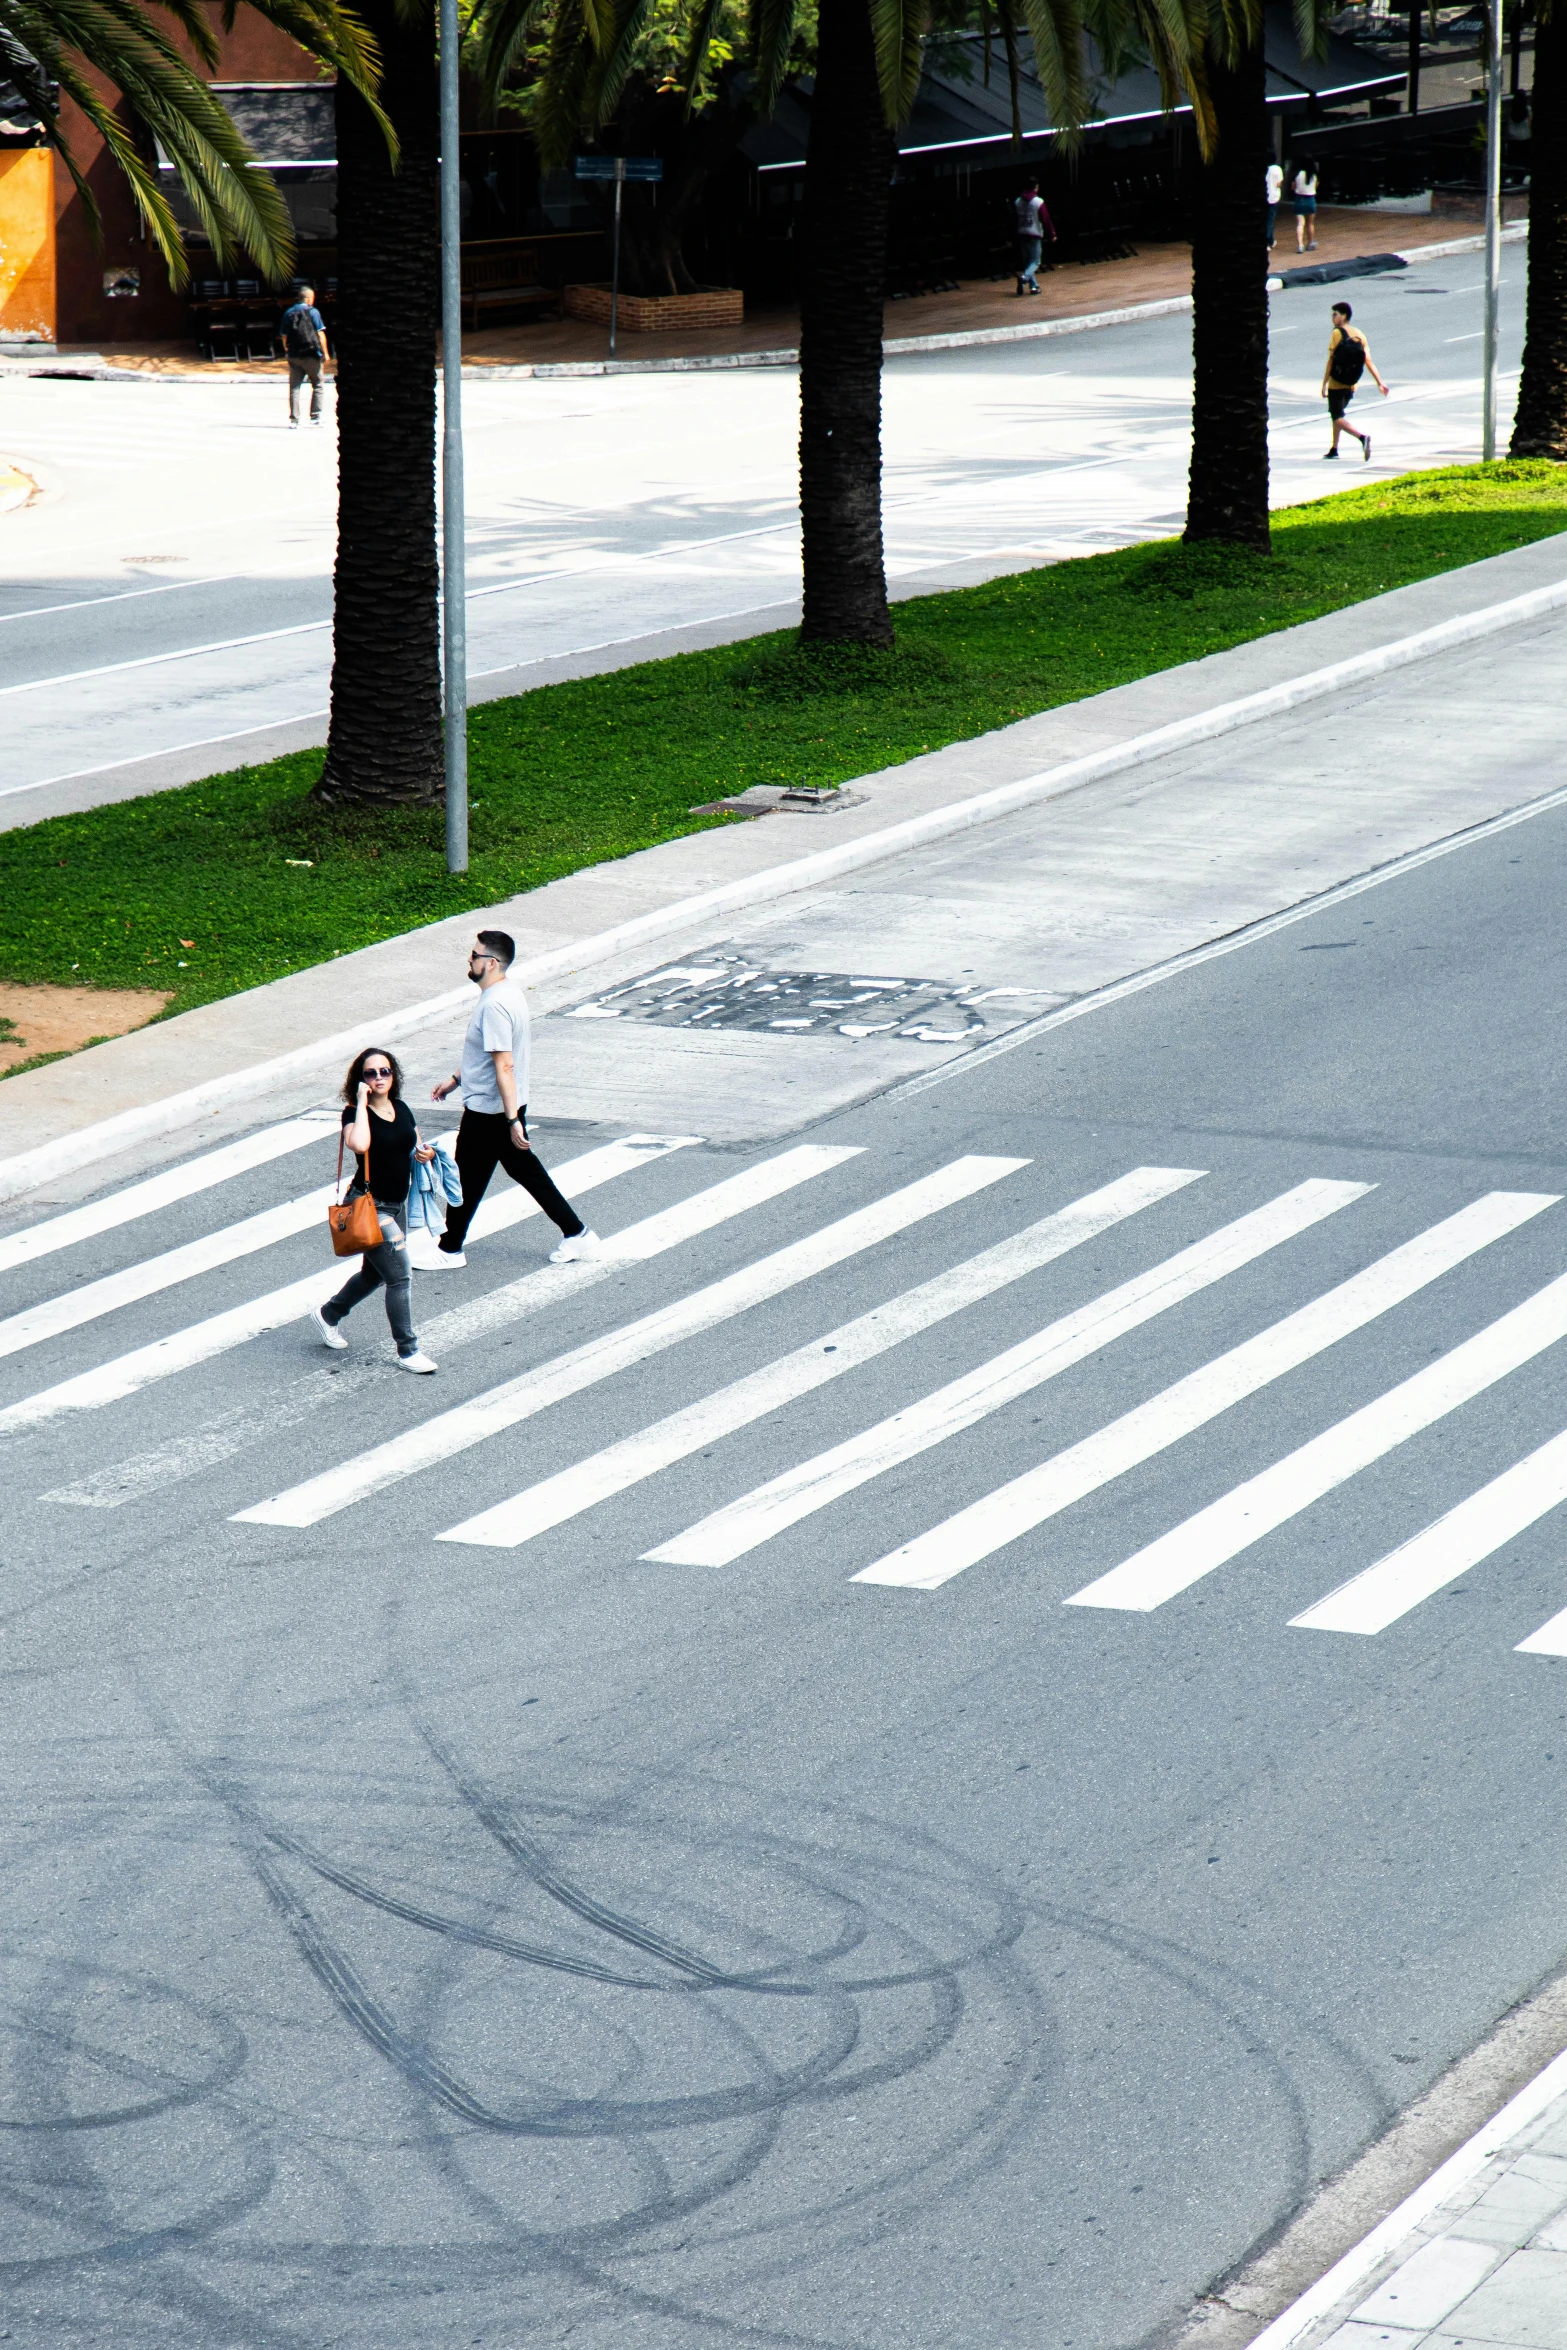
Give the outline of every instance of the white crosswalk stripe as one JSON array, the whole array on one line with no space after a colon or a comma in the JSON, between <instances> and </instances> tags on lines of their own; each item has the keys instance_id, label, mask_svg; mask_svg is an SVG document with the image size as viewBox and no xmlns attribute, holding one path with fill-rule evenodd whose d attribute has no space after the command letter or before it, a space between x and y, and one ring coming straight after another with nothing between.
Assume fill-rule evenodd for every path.
<instances>
[{"instance_id":1,"label":"white crosswalk stripe","mask_svg":"<svg viewBox=\"0 0 1567 2350\"><path fill-rule=\"evenodd\" d=\"M563 1304L622 1272L628 1264L648 1261L861 1155L858 1146L800 1146L719 1182L610 1236L600 1257L562 1266L546 1265L423 1322L423 1341L437 1357L503 1329L513 1329L532 1314ZM194 1475L383 1381L393 1368L382 1359L306 1375L277 1396L222 1415L204 1428L182 1433L145 1453L91 1470L86 1476L39 1498L76 1507L118 1507Z\"/></svg>"},{"instance_id":2,"label":"white crosswalk stripe","mask_svg":"<svg viewBox=\"0 0 1567 2350\"><path fill-rule=\"evenodd\" d=\"M1072 1598L1077 1605L1150 1609L1183 1591L1405 1441L1456 1410L1567 1334L1567 1276L1562 1277L1478 1334L1229 1493Z\"/></svg>"},{"instance_id":3,"label":"white crosswalk stripe","mask_svg":"<svg viewBox=\"0 0 1567 2350\"><path fill-rule=\"evenodd\" d=\"M1438 1224L1323 1295L1063 1452L860 1571L856 1581L931 1590L1174 1443L1404 1301L1468 1257L1555 1203L1555 1195L1492 1193ZM1108 1578L1073 1596L1077 1605L1144 1606L1140 1584L1127 1584L1127 1597L1105 1595L1122 1589Z\"/></svg>"},{"instance_id":4,"label":"white crosswalk stripe","mask_svg":"<svg viewBox=\"0 0 1567 2350\"><path fill-rule=\"evenodd\" d=\"M514 1548L709 1444L798 1399L1053 1261L1201 1177L1198 1170L1140 1168L953 1268L844 1324L688 1408L444 1532L439 1540Z\"/></svg>"},{"instance_id":5,"label":"white crosswalk stripe","mask_svg":"<svg viewBox=\"0 0 1567 2350\"><path fill-rule=\"evenodd\" d=\"M180 1246L53 1297L0 1321L0 1359L30 1348L128 1304L139 1301L288 1239L322 1221L338 1187L330 1183Z\"/></svg>"},{"instance_id":6,"label":"white crosswalk stripe","mask_svg":"<svg viewBox=\"0 0 1567 2350\"><path fill-rule=\"evenodd\" d=\"M1494 1553L1567 1499L1567 1432L1553 1438L1369 1568L1290 1621L1293 1627L1367 1635L1377 1634Z\"/></svg>"},{"instance_id":7,"label":"white crosswalk stripe","mask_svg":"<svg viewBox=\"0 0 1567 2350\"><path fill-rule=\"evenodd\" d=\"M1516 1653L1552 1656L1567 1656L1567 1608L1552 1617L1534 1633L1516 1645Z\"/></svg>"},{"instance_id":8,"label":"white crosswalk stripe","mask_svg":"<svg viewBox=\"0 0 1567 2350\"><path fill-rule=\"evenodd\" d=\"M1148 1614L1291 1523L1413 1438L1471 1407L1567 1337L1567 1278L1547 1262L1524 1302L1499 1315L1463 1312L1468 1335L1239 1482L1222 1476L1223 1443L1199 1437L1227 1411L1338 1346L1559 1203L1554 1193L1488 1192L1159 1389L1139 1374L1139 1332L1204 1291L1233 1319L1240 1297L1227 1277L1278 1252L1275 1287L1300 1272L1291 1244L1366 1197L1373 1184L1309 1177L1125 1279L1111 1275L1118 1251L1136 1261L1141 1216L1204 1181L1201 1169L1137 1165L967 1255L938 1218L1030 1166L1023 1157L965 1155L877 1195L782 1246L766 1237L768 1209L864 1156L862 1146L801 1144L776 1151L609 1232L602 1256L565 1267L538 1263L491 1286L417 1277L421 1341L441 1361L586 1303L588 1293L745 1218L760 1222L736 1269L632 1312L537 1364L467 1400L437 1408L441 1385L399 1379L376 1314L357 1351L323 1360L308 1344L266 1352L267 1376L225 1375L211 1418L192 1412L189 1386L134 1423L145 1448L116 1461L89 1454L37 1501L98 1511L151 1497L306 1430L320 1460L323 1428L345 1417L360 1450L245 1508L231 1472L213 1500L242 1524L308 1529L398 1482L417 1479L595 1387L642 1373L636 1395L658 1397L657 1357L738 1321L736 1375L673 1409L641 1411L581 1451L568 1420L530 1482L440 1528L433 1540L476 1549L517 1549L620 1497L638 1550L637 1511L654 1509L658 1476L697 1457L706 1515L640 1553L663 1566L725 1568L870 1483L989 1423L986 1443L1016 1470L961 1510L944 1503L938 1467L899 1482L899 1510L926 1497L911 1538L857 1570L854 1583L929 1592L1178 1444L1189 1444L1192 1497L1149 1542L1057 1603L1071 1609ZM1567 1429L1518 1458L1493 1459L1484 1481L1446 1512L1363 1551L1374 1562L1289 1619L1293 1629L1376 1637L1567 1505ZM324 1184L201 1232L131 1260L0 1319L0 1361L82 1335L140 1305L143 1331L179 1285L253 1261L315 1227L333 1187ZM35 1432L214 1361L320 1303L352 1268L331 1259L304 1275L98 1361L0 1409L0 1435ZM335 1114L323 1108L273 1125L0 1240L0 1276L139 1223L161 1237L160 1212L210 1193L220 1216L224 1184L335 1137ZM914 1384L934 1356L984 1345L987 1302L1092 1242L1109 1287L927 1393ZM1136 1404L1046 1459L1006 1407L1115 1345ZM822 1451L796 1444L780 1473L746 1486L745 1432L772 1419L758 1446L787 1447L790 1409L831 1386L854 1429L856 1379L881 1364L874 1393L909 1399ZM582 1196L698 1144L696 1136L633 1134L593 1148L554 1170L567 1194ZM802 1296L782 1347L766 1307L854 1260L869 1305L824 1329ZM528 1194L510 1185L486 1200L471 1230L478 1240L539 1214ZM919 1276L891 1282L879 1243L923 1228ZM1567 1658L1567 1606L1516 1645L1521 1656ZM1460 1296L1487 1296L1480 1269ZM1500 1409L1481 1428L1506 1435Z\"/></svg>"},{"instance_id":9,"label":"white crosswalk stripe","mask_svg":"<svg viewBox=\"0 0 1567 2350\"><path fill-rule=\"evenodd\" d=\"M874 1477L952 1437L1193 1295L1364 1196L1370 1186L1312 1180L1237 1220L1068 1315L918 1402L781 1475L643 1555L654 1562L711 1567L723 1566Z\"/></svg>"},{"instance_id":10,"label":"white crosswalk stripe","mask_svg":"<svg viewBox=\"0 0 1567 2350\"><path fill-rule=\"evenodd\" d=\"M569 1352L267 1501L234 1514L239 1521L295 1527L312 1525L374 1492L468 1449L569 1397L768 1300L1020 1170L1026 1159L967 1156L714 1283Z\"/></svg>"},{"instance_id":11,"label":"white crosswalk stripe","mask_svg":"<svg viewBox=\"0 0 1567 2350\"><path fill-rule=\"evenodd\" d=\"M201 1321L21 1399L0 1410L0 1434L36 1427L64 1413L97 1408L132 1395L153 1382L200 1364L296 1318L331 1295L344 1279L344 1268L334 1262L294 1282ZM580 1196L671 1151L690 1146L697 1138L632 1136L601 1147L554 1171L563 1188ZM540 1212L528 1195L516 1190L485 1201L469 1230L477 1237L501 1230Z\"/></svg>"},{"instance_id":12,"label":"white crosswalk stripe","mask_svg":"<svg viewBox=\"0 0 1567 2350\"><path fill-rule=\"evenodd\" d=\"M244 1172L252 1171L312 1142L335 1136L339 1125L336 1112L324 1112L267 1128L84 1206L64 1212L0 1238L0 1274L155 1213Z\"/></svg>"}]
</instances>

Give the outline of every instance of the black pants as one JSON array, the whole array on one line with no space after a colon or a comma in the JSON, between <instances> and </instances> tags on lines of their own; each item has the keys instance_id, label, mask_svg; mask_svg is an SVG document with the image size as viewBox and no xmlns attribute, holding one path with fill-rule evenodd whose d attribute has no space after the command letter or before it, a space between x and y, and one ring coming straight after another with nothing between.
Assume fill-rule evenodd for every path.
<instances>
[{"instance_id":1,"label":"black pants","mask_svg":"<svg viewBox=\"0 0 1567 2350\"><path fill-rule=\"evenodd\" d=\"M438 1246L448 1253L460 1252L470 1223L479 1206L497 1165L525 1189L568 1238L586 1229L584 1222L557 1188L535 1153L518 1149L510 1138L510 1122L504 1113L482 1113L467 1109L463 1110L454 1150L463 1188L462 1204L447 1209L445 1232ZM526 1107L520 1113L526 1135Z\"/></svg>"}]
</instances>

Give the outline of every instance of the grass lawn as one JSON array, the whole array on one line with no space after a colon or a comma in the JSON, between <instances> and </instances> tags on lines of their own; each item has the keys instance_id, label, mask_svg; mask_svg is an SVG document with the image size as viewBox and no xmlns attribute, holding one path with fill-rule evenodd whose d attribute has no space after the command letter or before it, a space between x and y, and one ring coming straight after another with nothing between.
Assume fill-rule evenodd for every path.
<instances>
[{"instance_id":1,"label":"grass lawn","mask_svg":"<svg viewBox=\"0 0 1567 2350\"><path fill-rule=\"evenodd\" d=\"M1567 528L1567 468L1532 462L1433 471L1353 489L1276 514L1271 559L1183 547L1177 540L1089 557L898 605L896 653L803 655L788 634L666 660L485 705L471 713L472 866L460 881L445 875L440 810L371 815L320 812L307 799L323 754L300 753L172 791L0 833L0 977L13 982L173 989L173 1013L582 868L731 818L692 818L691 805L759 783L837 783Z\"/></svg>"}]
</instances>

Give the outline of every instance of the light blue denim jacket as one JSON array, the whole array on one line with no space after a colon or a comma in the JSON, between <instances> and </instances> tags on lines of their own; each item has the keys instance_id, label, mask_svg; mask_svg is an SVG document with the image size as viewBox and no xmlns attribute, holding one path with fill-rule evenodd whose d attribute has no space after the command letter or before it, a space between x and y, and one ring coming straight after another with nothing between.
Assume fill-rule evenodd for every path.
<instances>
[{"instance_id":1,"label":"light blue denim jacket","mask_svg":"<svg viewBox=\"0 0 1567 2350\"><path fill-rule=\"evenodd\" d=\"M428 1163L414 1159L411 1166L411 1180L407 1206L408 1230L424 1228L437 1233L444 1230L447 1204L460 1204L462 1196L461 1178L446 1137L440 1137L434 1144L434 1156Z\"/></svg>"}]
</instances>

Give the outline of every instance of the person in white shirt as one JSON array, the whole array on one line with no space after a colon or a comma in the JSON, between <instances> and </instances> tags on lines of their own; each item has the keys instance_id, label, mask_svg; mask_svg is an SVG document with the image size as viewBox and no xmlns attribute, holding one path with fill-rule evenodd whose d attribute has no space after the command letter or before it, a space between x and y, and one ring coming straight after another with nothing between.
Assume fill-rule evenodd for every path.
<instances>
[{"instance_id":1,"label":"person in white shirt","mask_svg":"<svg viewBox=\"0 0 1567 2350\"><path fill-rule=\"evenodd\" d=\"M1038 294L1037 273L1041 264L1045 239L1055 242L1055 232L1047 209L1038 193L1038 180L1030 180L1014 203L1019 263L1016 292L1020 296Z\"/></svg>"},{"instance_id":2,"label":"person in white shirt","mask_svg":"<svg viewBox=\"0 0 1567 2350\"><path fill-rule=\"evenodd\" d=\"M1278 161L1267 165L1265 178L1267 217L1267 245L1270 250L1274 249L1277 211L1282 197L1284 171Z\"/></svg>"},{"instance_id":3,"label":"person in white shirt","mask_svg":"<svg viewBox=\"0 0 1567 2350\"><path fill-rule=\"evenodd\" d=\"M1297 251L1315 250L1318 177L1314 168L1308 165L1297 170L1292 185L1292 198L1296 219Z\"/></svg>"},{"instance_id":4,"label":"person in white shirt","mask_svg":"<svg viewBox=\"0 0 1567 2350\"><path fill-rule=\"evenodd\" d=\"M529 1072L530 1022L525 997L508 978L516 947L509 934L488 930L479 932L469 955L469 976L482 991L464 1040L460 1070L434 1086L432 1098L441 1102L460 1086L465 1100L454 1151L463 1189L462 1205L448 1209L445 1232L431 1261L446 1270L463 1267L465 1235L497 1165L524 1188L564 1234L550 1261L563 1264L597 1256L601 1243L557 1188L531 1148L526 1129L526 1098Z\"/></svg>"}]
</instances>

